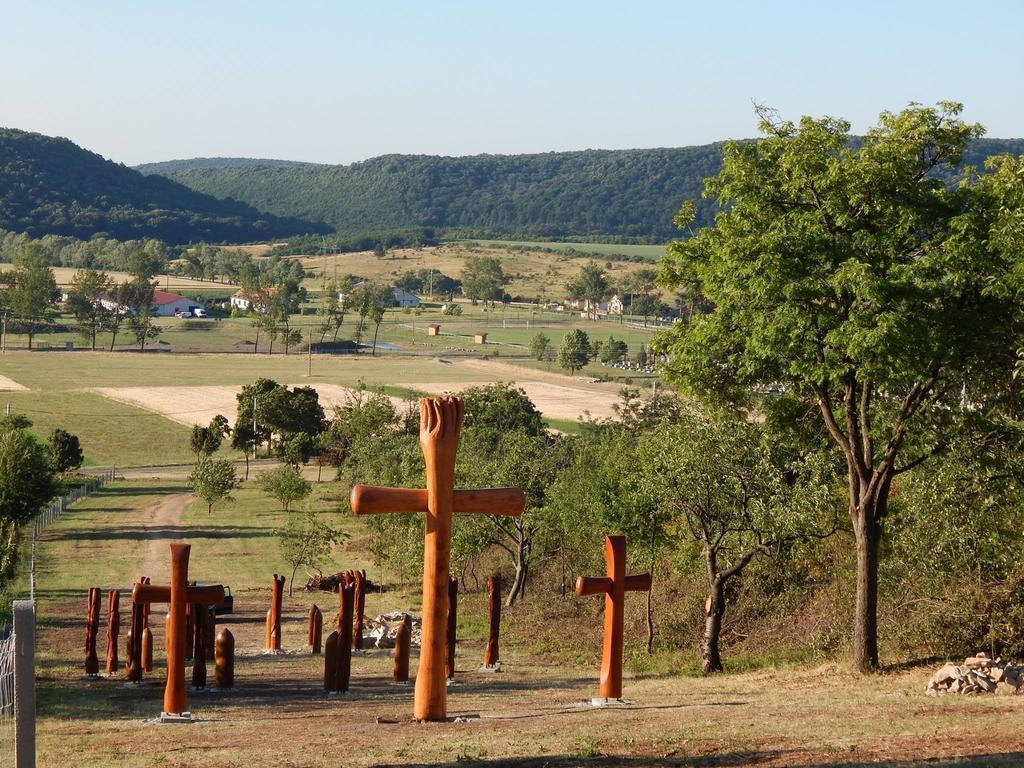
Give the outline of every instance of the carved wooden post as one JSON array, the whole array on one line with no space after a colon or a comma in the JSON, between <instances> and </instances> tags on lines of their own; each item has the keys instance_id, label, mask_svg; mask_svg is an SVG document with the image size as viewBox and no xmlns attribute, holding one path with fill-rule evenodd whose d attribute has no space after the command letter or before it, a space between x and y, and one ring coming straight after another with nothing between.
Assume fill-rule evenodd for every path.
<instances>
[{"instance_id":1,"label":"carved wooden post","mask_svg":"<svg viewBox=\"0 0 1024 768\"><path fill-rule=\"evenodd\" d=\"M130 616L130 626L127 638L126 669L126 677L129 682L137 683L142 680L143 672L143 606L132 602Z\"/></svg>"},{"instance_id":2,"label":"carved wooden post","mask_svg":"<svg viewBox=\"0 0 1024 768\"><path fill-rule=\"evenodd\" d=\"M499 638L501 615L501 580L499 576L490 576L487 583L488 595L489 629L488 639L483 658L484 667L488 669L495 669L499 663Z\"/></svg>"},{"instance_id":3,"label":"carved wooden post","mask_svg":"<svg viewBox=\"0 0 1024 768\"><path fill-rule=\"evenodd\" d=\"M96 650L96 646L101 608L101 595L100 588L89 588L88 599L88 610L85 637L85 674L92 676L97 675L99 671L98 659Z\"/></svg>"},{"instance_id":4,"label":"carved wooden post","mask_svg":"<svg viewBox=\"0 0 1024 768\"><path fill-rule=\"evenodd\" d=\"M281 626L281 616L283 600L283 591L285 583L285 577L274 574L274 583L270 613L268 619L268 639L267 648L271 650L281 650L282 633Z\"/></svg>"},{"instance_id":5,"label":"carved wooden post","mask_svg":"<svg viewBox=\"0 0 1024 768\"><path fill-rule=\"evenodd\" d=\"M107 674L114 674L119 670L118 648L118 640L120 625L119 602L120 594L118 590L111 590L108 595L108 619L106 669Z\"/></svg>"},{"instance_id":6,"label":"carved wooden post","mask_svg":"<svg viewBox=\"0 0 1024 768\"><path fill-rule=\"evenodd\" d=\"M234 664L235 642L232 634L228 628L224 627L218 634L216 640L215 679L218 688L232 688L234 683Z\"/></svg>"},{"instance_id":7,"label":"carved wooden post","mask_svg":"<svg viewBox=\"0 0 1024 768\"><path fill-rule=\"evenodd\" d=\"M216 613L213 606L203 606L203 610L207 613L204 617L204 634L203 643L206 654L206 661L215 661L216 623Z\"/></svg>"},{"instance_id":8,"label":"carved wooden post","mask_svg":"<svg viewBox=\"0 0 1024 768\"><path fill-rule=\"evenodd\" d=\"M206 660L207 656L205 642L207 633L206 626L208 619L208 613L204 605L192 604L193 623L193 652L192 686L196 689L202 689L206 687L207 675Z\"/></svg>"},{"instance_id":9,"label":"carved wooden post","mask_svg":"<svg viewBox=\"0 0 1024 768\"><path fill-rule=\"evenodd\" d=\"M339 656L339 633L335 630L328 635L324 644L324 690L330 692L337 692L337 686L338 666Z\"/></svg>"},{"instance_id":10,"label":"carved wooden post","mask_svg":"<svg viewBox=\"0 0 1024 768\"><path fill-rule=\"evenodd\" d=\"M265 621L265 648L270 649L272 642L272 618L273 612L272 608L267 610Z\"/></svg>"},{"instance_id":11,"label":"carved wooden post","mask_svg":"<svg viewBox=\"0 0 1024 768\"><path fill-rule=\"evenodd\" d=\"M308 628L308 643L311 647L313 656L321 653L322 621L322 613L318 607L314 604L311 608L309 613Z\"/></svg>"},{"instance_id":12,"label":"carved wooden post","mask_svg":"<svg viewBox=\"0 0 1024 768\"><path fill-rule=\"evenodd\" d=\"M144 672L151 672L153 667L152 665L153 651L153 637L150 628L147 626L143 628L142 637L142 648L141 652L142 664L142 668Z\"/></svg>"},{"instance_id":13,"label":"carved wooden post","mask_svg":"<svg viewBox=\"0 0 1024 768\"><path fill-rule=\"evenodd\" d=\"M411 643L411 619L408 614L404 614L395 638L393 677L393 683L407 683L409 679L409 663Z\"/></svg>"},{"instance_id":14,"label":"carved wooden post","mask_svg":"<svg viewBox=\"0 0 1024 768\"><path fill-rule=\"evenodd\" d=\"M185 607L185 659L191 659L194 654L194 626L193 605L188 602ZM197 582L191 581L188 585L194 586Z\"/></svg>"},{"instance_id":15,"label":"carved wooden post","mask_svg":"<svg viewBox=\"0 0 1024 768\"><path fill-rule=\"evenodd\" d=\"M363 635L365 600L366 574L365 570L354 571L354 619L352 640L354 649L361 650L363 646Z\"/></svg>"},{"instance_id":16,"label":"carved wooden post","mask_svg":"<svg viewBox=\"0 0 1024 768\"><path fill-rule=\"evenodd\" d=\"M356 515L408 512L425 513L422 640L414 703L414 717L419 720L443 720L446 716L446 674L448 597L447 588L450 554L452 513L521 516L524 506L524 495L520 489L476 489L455 491L454 486L454 467L464 410L463 400L453 397L429 397L420 400L420 445L424 454L427 483L427 489L382 488L359 485L353 487L350 500L353 511Z\"/></svg>"},{"instance_id":17,"label":"carved wooden post","mask_svg":"<svg viewBox=\"0 0 1024 768\"><path fill-rule=\"evenodd\" d=\"M355 583L350 581L339 588L339 597L341 605L339 618L338 655L337 678L334 690L338 692L347 692L349 688L351 670L352 638Z\"/></svg>"},{"instance_id":18,"label":"carved wooden post","mask_svg":"<svg viewBox=\"0 0 1024 768\"><path fill-rule=\"evenodd\" d=\"M579 577L576 584L576 595L605 594L605 614L601 673L599 685L599 698L604 699L620 699L622 691L622 666L624 610L624 591L649 591L651 587L651 577L650 573L626 575L626 542L624 536L605 536L606 577Z\"/></svg>"},{"instance_id":19,"label":"carved wooden post","mask_svg":"<svg viewBox=\"0 0 1024 768\"><path fill-rule=\"evenodd\" d=\"M185 608L190 603L220 605L224 599L224 587L219 585L207 586L189 586L187 577L190 546L186 544L176 543L171 545L171 577L169 586L159 586L148 584L136 584L133 591L133 602L140 603L166 602L170 604L167 625L168 630L166 642L167 654L167 681L164 693L164 707L161 719L174 719L187 714L187 692L185 684Z\"/></svg>"},{"instance_id":20,"label":"carved wooden post","mask_svg":"<svg viewBox=\"0 0 1024 768\"><path fill-rule=\"evenodd\" d=\"M457 577L449 575L448 584L448 608L446 628L446 665L445 670L447 680L453 680L455 672L455 652L456 648L458 587L459 583Z\"/></svg>"}]
</instances>

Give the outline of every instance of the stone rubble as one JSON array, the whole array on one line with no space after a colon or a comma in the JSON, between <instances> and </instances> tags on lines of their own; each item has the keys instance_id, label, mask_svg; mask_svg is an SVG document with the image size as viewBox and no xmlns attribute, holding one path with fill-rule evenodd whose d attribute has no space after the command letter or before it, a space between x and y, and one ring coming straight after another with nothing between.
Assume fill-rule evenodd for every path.
<instances>
[{"instance_id":1,"label":"stone rubble","mask_svg":"<svg viewBox=\"0 0 1024 768\"><path fill-rule=\"evenodd\" d=\"M404 612L390 612L365 621L364 637L378 648L394 648L395 638L404 616ZM422 630L420 617L410 614L411 621L411 647L420 647Z\"/></svg>"},{"instance_id":2,"label":"stone rubble","mask_svg":"<svg viewBox=\"0 0 1024 768\"><path fill-rule=\"evenodd\" d=\"M985 653L979 653L968 658L959 666L948 662L933 675L926 688L926 694L930 696L938 696L947 694L974 695L989 693L1002 696L1024 694L1024 665L1013 665L1003 662L1001 658L992 659Z\"/></svg>"}]
</instances>

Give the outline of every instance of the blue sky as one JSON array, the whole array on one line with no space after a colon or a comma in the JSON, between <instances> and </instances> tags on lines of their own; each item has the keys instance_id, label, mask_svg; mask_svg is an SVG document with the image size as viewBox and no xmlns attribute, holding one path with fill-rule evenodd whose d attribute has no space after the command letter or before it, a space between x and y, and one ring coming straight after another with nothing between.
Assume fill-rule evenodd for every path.
<instances>
[{"instance_id":1,"label":"blue sky","mask_svg":"<svg viewBox=\"0 0 1024 768\"><path fill-rule=\"evenodd\" d=\"M59 135L125 164L198 156L249 156L346 163L385 153L465 154L690 145L755 134L752 101L773 105L786 117L826 114L848 118L861 131L883 110L949 98L966 103L966 118L984 123L993 137L1024 136L1024 45L1024 1L760 2L532 2L427 2L188 2L12 2L0 0L4 31L0 60L0 125Z\"/></svg>"}]
</instances>

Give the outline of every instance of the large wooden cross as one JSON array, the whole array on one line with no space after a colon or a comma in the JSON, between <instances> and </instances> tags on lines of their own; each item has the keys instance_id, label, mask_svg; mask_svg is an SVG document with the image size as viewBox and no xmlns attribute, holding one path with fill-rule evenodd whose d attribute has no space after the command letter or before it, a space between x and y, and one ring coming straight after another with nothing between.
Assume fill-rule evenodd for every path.
<instances>
[{"instance_id":1,"label":"large wooden cross","mask_svg":"<svg viewBox=\"0 0 1024 768\"><path fill-rule=\"evenodd\" d=\"M358 485L351 492L351 507L356 515L392 513L424 513L426 517L424 547L421 654L415 690L414 717L419 720L435 721L446 719L446 663L449 562L453 513L516 516L522 514L525 502L522 491L515 488L454 490L455 463L464 411L464 401L455 397L430 397L420 399L420 443L425 459L426 489L386 488Z\"/></svg>"},{"instance_id":2,"label":"large wooden cross","mask_svg":"<svg viewBox=\"0 0 1024 768\"><path fill-rule=\"evenodd\" d=\"M188 586L188 568L190 545L181 543L172 543L170 547L171 553L171 578L168 586L138 583L133 587L132 602L139 604L170 603L166 643L167 665L167 677L164 695L162 719L175 719L187 716L187 692L185 680L186 637L186 608L187 604L218 605L224 602L225 592L222 585L208 585Z\"/></svg>"},{"instance_id":3,"label":"large wooden cross","mask_svg":"<svg viewBox=\"0 0 1024 768\"><path fill-rule=\"evenodd\" d=\"M602 594L606 595L601 673L599 684L599 698L604 699L622 699L622 685L623 630L624 618L624 592L629 591L649 591L651 587L651 573L626 575L626 540L622 535L605 536L606 577L579 577L576 584L576 595Z\"/></svg>"}]
</instances>

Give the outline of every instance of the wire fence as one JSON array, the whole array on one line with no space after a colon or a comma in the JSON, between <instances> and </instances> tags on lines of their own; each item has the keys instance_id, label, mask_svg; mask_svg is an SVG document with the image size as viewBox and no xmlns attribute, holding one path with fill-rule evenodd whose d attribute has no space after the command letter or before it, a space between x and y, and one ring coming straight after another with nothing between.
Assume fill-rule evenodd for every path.
<instances>
[{"instance_id":1,"label":"wire fence","mask_svg":"<svg viewBox=\"0 0 1024 768\"><path fill-rule=\"evenodd\" d=\"M59 518L67 508L78 501L91 495L115 478L117 468L111 468L87 480L74 488L66 494L54 500L34 518L31 542L31 550L29 584L30 598L34 604L36 597L36 585L37 569L36 546L37 540L41 532L50 524Z\"/></svg>"},{"instance_id":2,"label":"wire fence","mask_svg":"<svg viewBox=\"0 0 1024 768\"><path fill-rule=\"evenodd\" d=\"M15 728L14 721L15 711L14 700L15 690L14 667L14 652L15 646L13 634L9 628L2 628L0 632L0 768L13 768L15 757L14 743L15 739Z\"/></svg>"}]
</instances>

